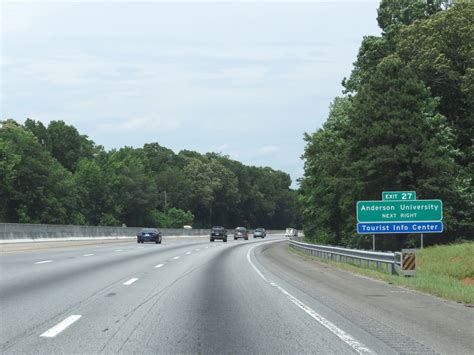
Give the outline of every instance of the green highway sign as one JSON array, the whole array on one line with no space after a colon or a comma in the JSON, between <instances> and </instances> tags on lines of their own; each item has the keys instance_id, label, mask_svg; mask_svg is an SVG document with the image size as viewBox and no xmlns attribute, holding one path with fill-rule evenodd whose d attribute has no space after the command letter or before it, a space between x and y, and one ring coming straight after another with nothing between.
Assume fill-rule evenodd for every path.
<instances>
[{"instance_id":1,"label":"green highway sign","mask_svg":"<svg viewBox=\"0 0 474 355\"><path fill-rule=\"evenodd\" d=\"M389 200L385 201L357 201L357 219L359 223L366 222L409 222L432 221L440 221L443 219L442 202L441 200L412 200L402 201Z\"/></svg>"},{"instance_id":2,"label":"green highway sign","mask_svg":"<svg viewBox=\"0 0 474 355\"><path fill-rule=\"evenodd\" d=\"M414 191L384 191L386 192L382 192L382 200L386 201L391 200L416 200L416 192Z\"/></svg>"}]
</instances>

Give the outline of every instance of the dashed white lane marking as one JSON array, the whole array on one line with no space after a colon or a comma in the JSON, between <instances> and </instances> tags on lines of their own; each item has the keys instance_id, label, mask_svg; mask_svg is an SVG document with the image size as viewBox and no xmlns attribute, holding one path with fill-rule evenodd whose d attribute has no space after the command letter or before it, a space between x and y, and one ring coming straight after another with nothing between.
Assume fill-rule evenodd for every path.
<instances>
[{"instance_id":1,"label":"dashed white lane marking","mask_svg":"<svg viewBox=\"0 0 474 355\"><path fill-rule=\"evenodd\" d=\"M127 286L132 284L138 280L138 278L131 278L131 279L123 283L123 285L126 285Z\"/></svg>"},{"instance_id":2,"label":"dashed white lane marking","mask_svg":"<svg viewBox=\"0 0 474 355\"><path fill-rule=\"evenodd\" d=\"M140 247L136 247L139 249L145 248L142 246L138 246Z\"/></svg>"},{"instance_id":3,"label":"dashed white lane marking","mask_svg":"<svg viewBox=\"0 0 474 355\"><path fill-rule=\"evenodd\" d=\"M177 256L172 259L176 260L180 258L181 257Z\"/></svg>"},{"instance_id":4,"label":"dashed white lane marking","mask_svg":"<svg viewBox=\"0 0 474 355\"><path fill-rule=\"evenodd\" d=\"M164 266L164 264L159 264L154 267L156 268L160 268Z\"/></svg>"},{"instance_id":5,"label":"dashed white lane marking","mask_svg":"<svg viewBox=\"0 0 474 355\"><path fill-rule=\"evenodd\" d=\"M194 250L196 251L200 251L200 249L198 248L196 249Z\"/></svg>"},{"instance_id":6,"label":"dashed white lane marking","mask_svg":"<svg viewBox=\"0 0 474 355\"><path fill-rule=\"evenodd\" d=\"M315 311L298 299L292 295L287 291L283 288L274 282L266 278L262 273L255 265L250 258L250 254L255 247L260 245L256 245L248 250L247 254L247 258L250 264L257 273L263 280L279 290L283 294L294 304L297 306L335 335L344 342L355 350L358 354L369 354L374 355L375 353L363 344L358 341L349 334L344 331L328 320L323 317Z\"/></svg>"},{"instance_id":7,"label":"dashed white lane marking","mask_svg":"<svg viewBox=\"0 0 474 355\"><path fill-rule=\"evenodd\" d=\"M54 261L52 260L45 260L43 261L35 262L35 264L39 264L50 263Z\"/></svg>"},{"instance_id":8,"label":"dashed white lane marking","mask_svg":"<svg viewBox=\"0 0 474 355\"><path fill-rule=\"evenodd\" d=\"M83 257L87 257L95 255L96 254L84 254Z\"/></svg>"},{"instance_id":9,"label":"dashed white lane marking","mask_svg":"<svg viewBox=\"0 0 474 355\"><path fill-rule=\"evenodd\" d=\"M205 249L209 248L209 246L206 246Z\"/></svg>"},{"instance_id":10,"label":"dashed white lane marking","mask_svg":"<svg viewBox=\"0 0 474 355\"><path fill-rule=\"evenodd\" d=\"M121 249L117 249L119 250L113 250L116 252L120 252L124 250Z\"/></svg>"},{"instance_id":11,"label":"dashed white lane marking","mask_svg":"<svg viewBox=\"0 0 474 355\"><path fill-rule=\"evenodd\" d=\"M39 336L41 337L45 337L50 338L54 337L63 331L82 317L81 315L72 315L62 321Z\"/></svg>"},{"instance_id":12,"label":"dashed white lane marking","mask_svg":"<svg viewBox=\"0 0 474 355\"><path fill-rule=\"evenodd\" d=\"M186 251L186 255L189 255L193 252L188 251L187 253Z\"/></svg>"}]
</instances>

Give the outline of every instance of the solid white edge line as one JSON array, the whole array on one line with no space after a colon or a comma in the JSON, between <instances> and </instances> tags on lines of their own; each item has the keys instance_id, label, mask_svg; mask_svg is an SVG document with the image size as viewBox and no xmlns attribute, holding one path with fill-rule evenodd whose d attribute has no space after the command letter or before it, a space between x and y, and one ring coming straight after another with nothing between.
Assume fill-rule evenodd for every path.
<instances>
[{"instance_id":1,"label":"solid white edge line","mask_svg":"<svg viewBox=\"0 0 474 355\"><path fill-rule=\"evenodd\" d=\"M39 264L50 263L54 261L52 260L45 260L43 261L35 262L35 264Z\"/></svg>"},{"instance_id":2,"label":"solid white edge line","mask_svg":"<svg viewBox=\"0 0 474 355\"><path fill-rule=\"evenodd\" d=\"M322 325L327 329L352 348L359 354L377 354L371 350L363 344L358 341L349 334L344 331L328 320L323 317L315 311L291 294L283 288L274 282L267 279L251 260L250 255L254 248L262 244L258 244L249 249L247 253L247 258L249 262L252 267L263 280L279 290L283 294L293 303Z\"/></svg>"},{"instance_id":3,"label":"solid white edge line","mask_svg":"<svg viewBox=\"0 0 474 355\"><path fill-rule=\"evenodd\" d=\"M81 315L71 315L59 323L42 334L39 336L42 337L51 338L56 336L67 328L82 317Z\"/></svg>"},{"instance_id":4,"label":"solid white edge line","mask_svg":"<svg viewBox=\"0 0 474 355\"><path fill-rule=\"evenodd\" d=\"M159 264L154 267L156 268L160 268L164 266L164 264Z\"/></svg>"},{"instance_id":5,"label":"solid white edge line","mask_svg":"<svg viewBox=\"0 0 474 355\"><path fill-rule=\"evenodd\" d=\"M126 285L127 286L132 284L138 280L138 278L133 278L123 283L123 285Z\"/></svg>"}]
</instances>

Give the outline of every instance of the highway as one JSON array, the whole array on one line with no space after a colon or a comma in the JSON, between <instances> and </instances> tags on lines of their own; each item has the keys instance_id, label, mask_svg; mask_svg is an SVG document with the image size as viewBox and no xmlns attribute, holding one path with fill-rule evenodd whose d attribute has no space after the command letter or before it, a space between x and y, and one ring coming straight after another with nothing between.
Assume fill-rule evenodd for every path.
<instances>
[{"instance_id":1,"label":"highway","mask_svg":"<svg viewBox=\"0 0 474 355\"><path fill-rule=\"evenodd\" d=\"M226 353L291 354L309 353L322 354L384 354L411 353L472 354L474 350L474 309L465 306L345 272L324 264L308 261L288 251L287 243L282 236L271 236L263 240L235 241L210 243L206 238L164 238L162 245L138 244L132 240L106 242L29 244L3 248L0 257L0 352L7 354L96 354L139 353L143 354L170 353L218 354Z\"/></svg>"}]
</instances>

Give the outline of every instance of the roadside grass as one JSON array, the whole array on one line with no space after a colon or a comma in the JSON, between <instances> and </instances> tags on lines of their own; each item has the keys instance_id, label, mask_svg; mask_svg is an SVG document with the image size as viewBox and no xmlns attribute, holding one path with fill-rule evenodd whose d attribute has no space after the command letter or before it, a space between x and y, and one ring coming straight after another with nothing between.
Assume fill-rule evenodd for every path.
<instances>
[{"instance_id":1,"label":"roadside grass","mask_svg":"<svg viewBox=\"0 0 474 355\"><path fill-rule=\"evenodd\" d=\"M335 266L344 270L363 275L415 290L428 293L440 297L473 306L474 304L474 243L468 242L459 244L435 246L423 249L417 249L416 256L416 276L412 277L407 277L395 275L391 275L386 271L373 268L369 268L365 265L361 267L357 265L346 263L342 263L311 256L288 246L290 251L306 259L321 262Z\"/></svg>"}]
</instances>

